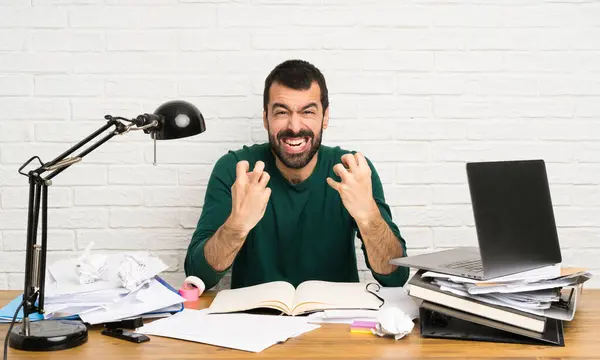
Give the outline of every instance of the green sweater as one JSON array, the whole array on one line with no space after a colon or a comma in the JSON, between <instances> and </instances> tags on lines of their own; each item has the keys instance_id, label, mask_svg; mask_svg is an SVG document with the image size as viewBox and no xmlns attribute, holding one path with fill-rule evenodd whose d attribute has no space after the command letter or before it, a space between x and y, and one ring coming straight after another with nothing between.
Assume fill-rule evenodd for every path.
<instances>
[{"instance_id":1,"label":"green sweater","mask_svg":"<svg viewBox=\"0 0 600 360\"><path fill-rule=\"evenodd\" d=\"M232 264L232 288L244 287L272 281L286 281L295 286L307 280L318 280L338 282L359 282L354 237L361 237L356 224L344 206L338 193L326 183L326 178L331 177L337 181L341 181L333 170L334 165L341 162L341 155L351 152L335 147L320 146L316 168L310 177L301 183L293 185L284 178L277 168L269 144L265 143L229 152L218 160L209 179L203 209L186 255L185 266L186 276L194 275L202 279L207 289L213 287L229 269L221 272L215 271L207 262L204 255L204 244L226 220L231 211L231 188L236 178L236 162L247 159L252 170L256 161L261 160L265 163L265 170L270 176L269 186L272 191L264 216L248 235L244 244ZM372 171L373 195L383 217L397 237L406 255L406 244L392 218L389 207L385 202L383 190L379 177L372 164L368 161ZM366 264L377 281L383 286L403 286L409 274L408 268L398 267L393 273L385 275L375 273L366 258ZM364 243L361 248L367 259Z\"/></svg>"}]
</instances>

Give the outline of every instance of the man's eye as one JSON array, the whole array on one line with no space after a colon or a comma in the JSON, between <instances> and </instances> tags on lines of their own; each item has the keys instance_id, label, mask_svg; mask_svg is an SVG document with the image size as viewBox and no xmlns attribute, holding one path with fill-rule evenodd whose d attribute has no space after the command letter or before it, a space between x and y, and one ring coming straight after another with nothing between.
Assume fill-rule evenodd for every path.
<instances>
[{"instance_id":1,"label":"man's eye","mask_svg":"<svg viewBox=\"0 0 600 360\"><path fill-rule=\"evenodd\" d=\"M303 113L308 114L314 114L314 111L311 110L307 110Z\"/></svg>"},{"instance_id":2,"label":"man's eye","mask_svg":"<svg viewBox=\"0 0 600 360\"><path fill-rule=\"evenodd\" d=\"M276 117L278 115L283 115L286 113L283 111L276 111L275 113Z\"/></svg>"}]
</instances>

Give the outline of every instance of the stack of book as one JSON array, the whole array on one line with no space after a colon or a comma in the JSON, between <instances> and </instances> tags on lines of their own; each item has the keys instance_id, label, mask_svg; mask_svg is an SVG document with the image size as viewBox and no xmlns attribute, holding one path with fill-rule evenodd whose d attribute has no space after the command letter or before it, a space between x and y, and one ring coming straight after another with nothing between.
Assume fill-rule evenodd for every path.
<instances>
[{"instance_id":1,"label":"stack of book","mask_svg":"<svg viewBox=\"0 0 600 360\"><path fill-rule=\"evenodd\" d=\"M564 346L563 321L571 321L574 317L577 303L581 293L582 284L590 278L591 274L582 269L565 268L554 276L542 276L532 277L515 275L499 281L479 281L423 270L419 270L409 281L409 295L422 301L419 308L420 330L422 336L427 337L529 344L543 344Z\"/></svg>"}]
</instances>

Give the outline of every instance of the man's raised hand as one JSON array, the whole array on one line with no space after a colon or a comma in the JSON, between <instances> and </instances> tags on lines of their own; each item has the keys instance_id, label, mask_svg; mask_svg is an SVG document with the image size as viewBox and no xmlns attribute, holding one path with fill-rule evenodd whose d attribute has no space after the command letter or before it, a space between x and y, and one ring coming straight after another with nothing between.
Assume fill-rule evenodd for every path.
<instances>
[{"instance_id":1,"label":"man's raised hand","mask_svg":"<svg viewBox=\"0 0 600 360\"><path fill-rule=\"evenodd\" d=\"M327 177L327 183L340 194L341 199L344 205L350 214L358 223L367 221L375 214L379 211L372 194L372 187L371 170L365 157L361 153L351 154L344 154L341 159L342 163L336 164L333 168L334 172L341 178L341 182L337 182L331 178Z\"/></svg>"},{"instance_id":2,"label":"man's raised hand","mask_svg":"<svg viewBox=\"0 0 600 360\"><path fill-rule=\"evenodd\" d=\"M242 160L237 163L236 168L236 180L232 186L232 209L228 224L245 235L249 233L263 217L267 206L271 191L267 186L270 177L268 173L264 171L264 162L260 161L256 161L253 171L249 173L249 165L248 161Z\"/></svg>"}]
</instances>

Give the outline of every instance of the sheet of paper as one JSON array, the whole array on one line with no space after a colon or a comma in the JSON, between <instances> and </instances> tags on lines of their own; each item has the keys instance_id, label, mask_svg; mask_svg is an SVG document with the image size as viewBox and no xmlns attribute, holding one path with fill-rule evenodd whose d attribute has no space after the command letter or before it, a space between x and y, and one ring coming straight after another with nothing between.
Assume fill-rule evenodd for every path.
<instances>
[{"instance_id":1,"label":"sheet of paper","mask_svg":"<svg viewBox=\"0 0 600 360\"><path fill-rule=\"evenodd\" d=\"M512 299L516 301L537 301L554 302L559 300L559 295L557 289L546 289L542 290L534 291L529 291L513 293L508 293L502 294L506 297Z\"/></svg>"},{"instance_id":2,"label":"sheet of paper","mask_svg":"<svg viewBox=\"0 0 600 360\"><path fill-rule=\"evenodd\" d=\"M167 337L197 342L228 348L252 352L260 352L271 346L321 327L314 324L307 324L307 318L282 316L244 314L208 314L206 310L197 310L185 309L181 312L168 318L155 321L136 330L143 334Z\"/></svg>"},{"instance_id":3,"label":"sheet of paper","mask_svg":"<svg viewBox=\"0 0 600 360\"><path fill-rule=\"evenodd\" d=\"M471 295L465 291L453 288L448 288L444 286L440 286L440 290L450 292L456 295L464 297L473 299L480 302L487 303L500 306L507 307L526 312L533 313L537 313L538 310L543 310L542 305L527 305L520 303L509 302L502 299L500 300L496 298L492 297L488 295ZM543 307L548 308L551 306L548 304Z\"/></svg>"},{"instance_id":4,"label":"sheet of paper","mask_svg":"<svg viewBox=\"0 0 600 360\"><path fill-rule=\"evenodd\" d=\"M307 321L311 323L329 323L352 324L353 321L373 321L377 318L378 310L364 310L342 309L339 310L328 310L312 313L306 316Z\"/></svg>"},{"instance_id":5,"label":"sheet of paper","mask_svg":"<svg viewBox=\"0 0 600 360\"><path fill-rule=\"evenodd\" d=\"M511 306L531 309L548 309L551 305L551 301L530 301L524 302L515 300L509 297L504 296L504 294L500 294L492 293L493 294L481 295L482 296L486 296L489 298L494 299L508 305L513 305Z\"/></svg>"},{"instance_id":6,"label":"sheet of paper","mask_svg":"<svg viewBox=\"0 0 600 360\"><path fill-rule=\"evenodd\" d=\"M346 324L351 324L355 321L375 321L377 313L378 312L374 311L374 316L366 317L329 317L322 312L313 313L307 316L307 321L310 323L323 323Z\"/></svg>"},{"instance_id":7,"label":"sheet of paper","mask_svg":"<svg viewBox=\"0 0 600 360\"><path fill-rule=\"evenodd\" d=\"M358 310L350 309L335 309L333 310L325 310L315 314L322 314L322 317L329 318L376 318L378 311L376 310L364 310L356 309Z\"/></svg>"},{"instance_id":8,"label":"sheet of paper","mask_svg":"<svg viewBox=\"0 0 600 360\"><path fill-rule=\"evenodd\" d=\"M422 277L444 278L459 283L487 284L488 283L513 282L530 282L555 278L561 276L561 265L558 264L553 265L531 270L487 280L478 280L430 271L423 273Z\"/></svg>"},{"instance_id":9,"label":"sheet of paper","mask_svg":"<svg viewBox=\"0 0 600 360\"><path fill-rule=\"evenodd\" d=\"M90 305L91 306L79 305L70 305L66 306L59 304L54 305L45 305L44 319L56 319L75 316L81 316L81 314L99 309L100 309L102 304Z\"/></svg>"},{"instance_id":10,"label":"sheet of paper","mask_svg":"<svg viewBox=\"0 0 600 360\"><path fill-rule=\"evenodd\" d=\"M100 309L80 314L81 319L85 322L92 324L97 324L117 320L142 314L173 305L182 303L186 301L183 297L167 288L157 280L153 279L148 285L128 295L118 302L107 305Z\"/></svg>"},{"instance_id":11,"label":"sheet of paper","mask_svg":"<svg viewBox=\"0 0 600 360\"><path fill-rule=\"evenodd\" d=\"M83 293L67 295L57 295L53 296L45 295L45 304L79 304L102 303L110 303L118 301L130 291L124 288L116 288L114 289L109 289L93 291Z\"/></svg>"},{"instance_id":12,"label":"sheet of paper","mask_svg":"<svg viewBox=\"0 0 600 360\"><path fill-rule=\"evenodd\" d=\"M550 307L550 300L546 297L538 296L537 298L531 297L524 301L517 297L516 299L511 297L512 294L495 293L473 294L459 284L456 284L449 281L436 279L432 283L439 286L441 290L450 292L454 294L471 298L479 301L492 300L498 301L503 304L529 308L544 309Z\"/></svg>"},{"instance_id":13,"label":"sheet of paper","mask_svg":"<svg viewBox=\"0 0 600 360\"><path fill-rule=\"evenodd\" d=\"M528 291L532 291L557 288L584 283L586 281L591 277L591 273L577 273L555 279L537 281L537 282L496 284L487 286L467 285L468 291L471 294L481 294L498 292L499 293L512 293Z\"/></svg>"}]
</instances>

